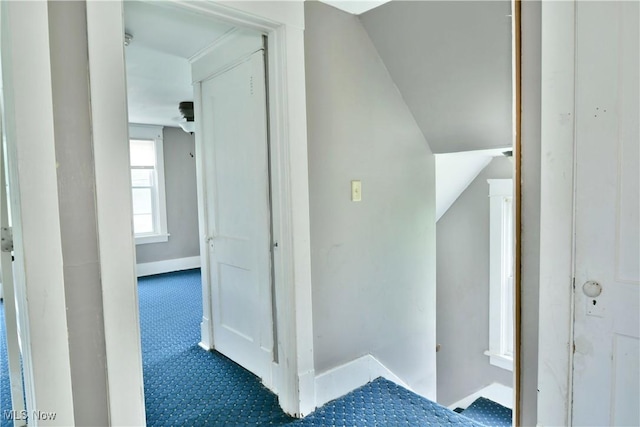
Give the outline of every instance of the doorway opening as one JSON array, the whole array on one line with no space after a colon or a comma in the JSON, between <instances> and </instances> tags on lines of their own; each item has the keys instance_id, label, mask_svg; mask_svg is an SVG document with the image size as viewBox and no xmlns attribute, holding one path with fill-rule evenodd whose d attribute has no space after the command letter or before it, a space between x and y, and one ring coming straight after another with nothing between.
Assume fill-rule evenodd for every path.
<instances>
[{"instance_id":1,"label":"doorway opening","mask_svg":"<svg viewBox=\"0 0 640 427\"><path fill-rule=\"evenodd\" d=\"M212 350L211 363L223 362L224 355L257 376L266 387L277 392L274 379L278 374L275 314L274 250L278 241L273 237L274 217L271 206L272 193L270 152L268 128L266 33L240 28L213 18L172 6L127 1L124 5L127 82L134 224L138 275L142 276L139 289L143 360L148 403L158 394L149 384L159 384L147 375L154 375L160 352L167 351L153 343L147 330L156 328L152 320L153 292L146 289L158 278L169 281L202 281L200 294L185 290L202 304L187 301L170 309L176 321L167 323L172 328L189 327L187 335L194 338L197 330L198 340L176 350L175 356L186 351L187 362L196 360L193 369L202 369L200 382L212 382L200 359L187 356L195 351ZM193 307L202 314L199 329L191 316L188 321L181 311L193 311ZM152 405L146 409L148 418L154 418ZM173 332L181 343L183 334ZM177 291L169 283L167 292ZM159 273L169 273L164 276L151 276Z\"/></svg>"},{"instance_id":2,"label":"doorway opening","mask_svg":"<svg viewBox=\"0 0 640 427\"><path fill-rule=\"evenodd\" d=\"M305 108L304 97L304 79L301 4L283 4L275 10L251 3L232 5L216 3L175 2L164 6L204 16L215 17L234 26L256 30L261 36L267 34L273 64L269 64L270 101L273 105L269 131L273 136L276 156L270 160L276 166L273 216L283 218L272 235L279 237L279 256L274 256L275 293L280 327L277 351L279 360L287 359L286 367L273 370L273 380L277 387L280 405L287 413L299 416L310 412L313 405L312 375L313 351L310 314L303 309L310 306L310 282L308 244L309 226L308 222ZM107 404L113 423L144 422L137 298L135 284L130 205L131 193L126 111L123 9L122 2L88 2L84 6L87 29L79 38L83 41L86 32L91 79L89 88L94 161L100 261L102 265L101 290L108 372L106 382L111 397ZM33 5L33 9L20 6L11 9L11 26L7 26L3 7L3 44L11 42L12 53L26 49L48 66L49 56L65 59L48 46L47 7ZM23 339L27 406L34 407L36 392L72 409L72 393L40 376L36 378L29 370L32 362L46 364L48 354L31 351L29 339ZM5 82L24 81L37 77L40 85L14 85L26 91L23 99L38 98L31 93L50 94L52 85L46 72L15 55L11 75L4 74ZM36 121L38 126L23 126L35 135L46 131L47 138L29 137L32 133L22 132L19 147L28 146L24 141L37 141L44 146L53 140L48 120L52 117L52 107L48 104L39 112L44 119ZM40 192L25 193L13 192L17 207L38 216L37 202L42 194L54 194L48 187L38 187ZM45 275L59 266L53 262L28 270L17 255L14 267L18 291L25 291L25 273L33 271ZM21 310L23 317L32 323L22 323L21 333L52 331L52 321L30 318L25 310ZM61 352L61 366L66 366L66 344L63 330L49 336ZM10 108L9 125L30 120L33 112ZM40 155L29 163L33 170L39 170L37 161L50 164L50 151L34 150ZM59 298L51 303L62 326L65 317L65 303ZM17 179L14 166L17 150L11 150L12 179ZM33 28L40 28L30 37L19 37ZM55 185L55 179L42 179L49 185ZM45 220L33 222L46 229ZM26 307L26 297L16 298ZM59 244L59 239L50 239L53 246ZM11 91L13 85L7 84L4 89ZM149 215L141 209L140 216ZM299 304L302 312L295 312ZM19 235L16 242L23 243Z\"/></svg>"},{"instance_id":3,"label":"doorway opening","mask_svg":"<svg viewBox=\"0 0 640 427\"><path fill-rule=\"evenodd\" d=\"M464 151L436 154L437 290L438 402L458 412L473 411L488 405L504 415L501 419L505 424L518 424L519 382L520 221L520 7L519 1L505 3L493 3L491 12L484 16L500 21L501 28L493 33L488 32L482 37L493 38L490 54L494 61L489 67L501 66L487 85L494 85L492 111L497 112L497 103L502 107L500 115L491 117L503 128L501 143L494 139L493 146L475 146Z\"/></svg>"}]
</instances>

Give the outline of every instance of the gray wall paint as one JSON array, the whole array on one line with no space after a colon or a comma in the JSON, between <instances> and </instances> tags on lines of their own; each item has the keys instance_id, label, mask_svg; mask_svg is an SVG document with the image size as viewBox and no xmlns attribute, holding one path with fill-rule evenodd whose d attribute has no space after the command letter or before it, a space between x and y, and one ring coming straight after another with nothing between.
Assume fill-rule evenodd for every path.
<instances>
[{"instance_id":1,"label":"gray wall paint","mask_svg":"<svg viewBox=\"0 0 640 427\"><path fill-rule=\"evenodd\" d=\"M358 18L318 2L305 2L305 34L312 270L315 369L317 374L370 353L416 390L433 396L435 388L435 209L434 158L421 132ZM350 202L350 182L354 178L362 181L362 203Z\"/></svg>"},{"instance_id":2,"label":"gray wall paint","mask_svg":"<svg viewBox=\"0 0 640 427\"><path fill-rule=\"evenodd\" d=\"M196 185L195 156L195 137L178 128L165 127L163 133L163 147L165 170L165 181L167 216L167 227L170 234L168 242L144 244L136 246L137 263L151 262L195 256L199 256L198 221Z\"/></svg>"},{"instance_id":3,"label":"gray wall paint","mask_svg":"<svg viewBox=\"0 0 640 427\"><path fill-rule=\"evenodd\" d=\"M507 157L494 158L467 188L437 223L437 340L442 346L437 356L438 402L448 406L490 384L496 382L509 386L513 386L513 376L511 372L489 364L489 358L482 353L489 348L489 187L487 179L513 178L513 164Z\"/></svg>"},{"instance_id":4,"label":"gray wall paint","mask_svg":"<svg viewBox=\"0 0 640 427\"><path fill-rule=\"evenodd\" d=\"M59 55L51 55L51 70L56 158L62 246L69 347L75 421L76 425L93 426L109 425L108 390L106 372L106 352L98 244L95 196L95 180L91 129L87 43L86 32L86 8L84 2L55 2L49 4L49 27L51 51L64 53ZM29 408L33 410L47 408Z\"/></svg>"},{"instance_id":5,"label":"gray wall paint","mask_svg":"<svg viewBox=\"0 0 640 427\"><path fill-rule=\"evenodd\" d=\"M512 146L511 10L509 1L393 1L360 16L364 25L429 143L434 153L452 152Z\"/></svg>"},{"instance_id":6,"label":"gray wall paint","mask_svg":"<svg viewBox=\"0 0 640 427\"><path fill-rule=\"evenodd\" d=\"M522 253L521 307L522 333L521 353L522 357L521 382L521 426L532 426L537 424L538 337L540 245L540 214L541 108L541 1L523 1L522 6L522 166L522 233L521 237Z\"/></svg>"}]
</instances>

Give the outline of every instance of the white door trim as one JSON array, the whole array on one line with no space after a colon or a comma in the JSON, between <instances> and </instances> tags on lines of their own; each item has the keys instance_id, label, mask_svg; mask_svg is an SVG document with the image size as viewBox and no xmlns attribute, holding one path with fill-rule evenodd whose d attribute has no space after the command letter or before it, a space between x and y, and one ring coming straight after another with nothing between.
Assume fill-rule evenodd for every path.
<instances>
[{"instance_id":1,"label":"white door trim","mask_svg":"<svg viewBox=\"0 0 640 427\"><path fill-rule=\"evenodd\" d=\"M75 425L74 417L70 359L68 341L58 339L68 335L67 323L56 167L49 32L48 7L45 2L1 2L1 25L4 129L7 140L7 151L13 225L15 261L13 265L15 292L23 366L26 407L30 410L54 411L58 414L53 425ZM31 417L30 425L38 426L38 420Z\"/></svg>"},{"instance_id":2,"label":"white door trim","mask_svg":"<svg viewBox=\"0 0 640 427\"><path fill-rule=\"evenodd\" d=\"M279 369L273 373L280 378L273 378L279 389L279 402L284 411L293 415L306 415L312 411L315 404L311 299L310 241L304 60L304 15L302 2L237 2L201 2L175 1L165 5L188 10L216 18L240 27L256 29L267 34L269 39L269 71L270 137L272 146L274 186L273 214L279 218L280 228L273 233L278 237L280 257L275 261L276 291L276 305L278 316ZM105 54L99 50L102 45L122 44L123 34L116 34L122 27L122 15L108 14L99 17L92 13L87 15L89 28L106 28L102 33L92 32L88 55L96 57ZM126 106L126 95L119 86L112 90L114 108L105 114L105 120L117 128L126 126L121 114ZM107 349L121 347L123 357L134 356L137 361L140 356L139 344L127 348L108 332L105 337ZM92 71L92 100L94 90L108 90L122 80L116 76L94 80ZM123 316L122 310L109 310L105 302L105 327ZM118 236L100 233L101 239L110 240L113 245L124 242ZM108 137L109 131L106 127L94 130L94 138ZM88 2L88 9L95 10L113 2ZM113 212L108 206L98 204L98 216ZM130 304L137 303L134 296L130 295L125 298L127 310L131 309ZM134 400L143 404L142 390L138 390ZM107 159L95 152L96 164ZM209 348L211 343L205 343L206 333L202 344ZM120 51L118 61L122 60L124 52ZM203 277L206 277L206 267L203 263ZM130 375L116 371L114 375ZM124 78L124 69L118 71ZM114 405L110 402L113 415Z\"/></svg>"},{"instance_id":3,"label":"white door trim","mask_svg":"<svg viewBox=\"0 0 640 427\"><path fill-rule=\"evenodd\" d=\"M273 199L272 206L274 240L278 241L278 255L274 260L278 340L278 360L285 363L274 364L272 389L277 383L281 407L287 412L296 415L306 415L314 409L315 398L311 306L308 201L306 143L300 145L294 141L306 141L306 103L304 95L304 43L302 29L279 23L269 22L211 3L196 4L176 2L176 6L198 11L202 14L224 20L233 24L258 30L268 35L268 48L271 162ZM209 283L203 283L203 300L202 347L212 348L213 334L210 300L211 291ZM204 232L201 243L201 264L203 268L202 280L208 280L207 241L208 233ZM204 192L199 189L201 221L205 216ZM198 181L203 183L203 164L199 163ZM201 223L201 230L206 231L206 224Z\"/></svg>"},{"instance_id":4,"label":"white door trim","mask_svg":"<svg viewBox=\"0 0 640 427\"><path fill-rule=\"evenodd\" d=\"M542 15L541 108L541 187L539 337L538 364L538 425L569 425L571 419L572 383L573 286L574 266L574 189L575 141L574 136L575 96L575 1L542 2Z\"/></svg>"}]
</instances>

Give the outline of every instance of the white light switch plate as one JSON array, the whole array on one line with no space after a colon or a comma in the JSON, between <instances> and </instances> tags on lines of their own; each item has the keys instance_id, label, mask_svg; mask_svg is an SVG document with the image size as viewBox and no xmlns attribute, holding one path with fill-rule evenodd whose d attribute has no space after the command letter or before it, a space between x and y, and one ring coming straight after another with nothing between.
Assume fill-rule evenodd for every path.
<instances>
[{"instance_id":1,"label":"white light switch plate","mask_svg":"<svg viewBox=\"0 0 640 427\"><path fill-rule=\"evenodd\" d=\"M362 200L362 192L361 181L359 180L354 180L352 181L351 182L351 200L355 202L358 202Z\"/></svg>"}]
</instances>

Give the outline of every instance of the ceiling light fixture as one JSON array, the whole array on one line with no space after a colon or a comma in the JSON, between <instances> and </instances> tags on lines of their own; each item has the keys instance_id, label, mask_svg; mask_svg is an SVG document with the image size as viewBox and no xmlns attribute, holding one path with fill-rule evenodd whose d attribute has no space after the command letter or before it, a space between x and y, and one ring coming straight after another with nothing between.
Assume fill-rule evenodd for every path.
<instances>
[{"instance_id":1,"label":"ceiling light fixture","mask_svg":"<svg viewBox=\"0 0 640 427\"><path fill-rule=\"evenodd\" d=\"M194 113L194 103L191 101L185 101L179 103L179 110L183 117L183 120L179 122L180 127L187 133L193 134L195 130Z\"/></svg>"}]
</instances>

